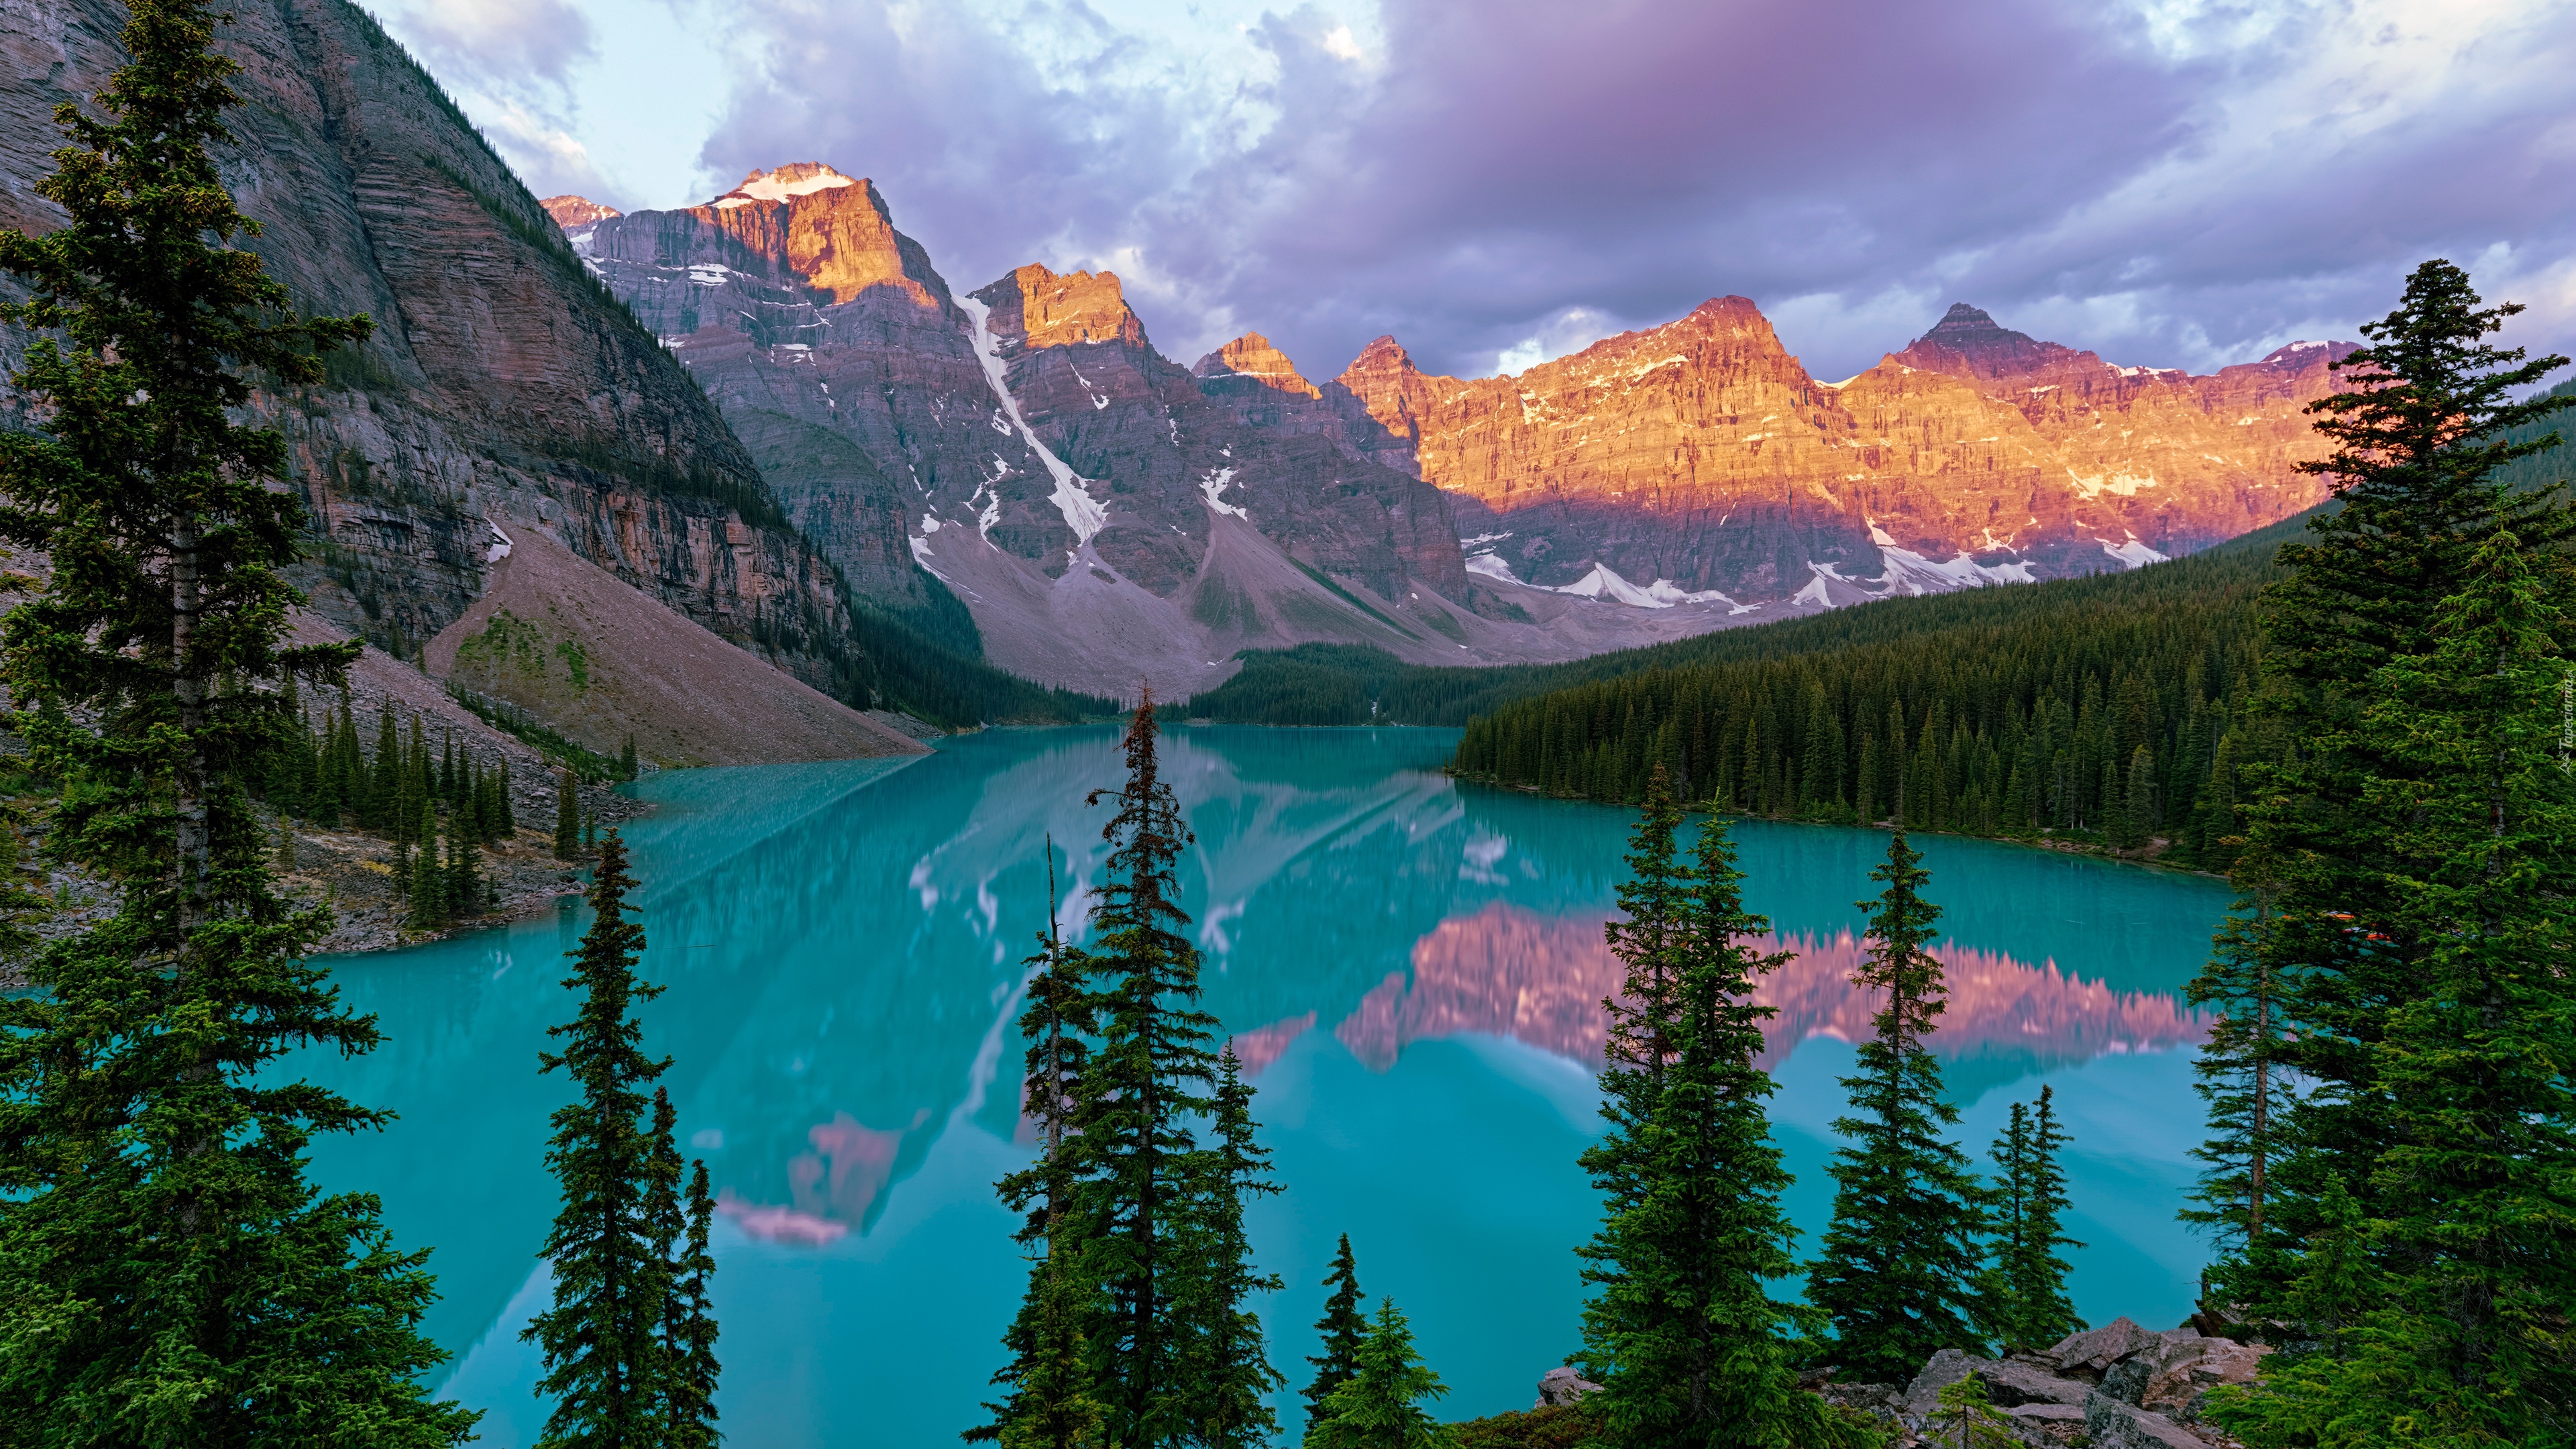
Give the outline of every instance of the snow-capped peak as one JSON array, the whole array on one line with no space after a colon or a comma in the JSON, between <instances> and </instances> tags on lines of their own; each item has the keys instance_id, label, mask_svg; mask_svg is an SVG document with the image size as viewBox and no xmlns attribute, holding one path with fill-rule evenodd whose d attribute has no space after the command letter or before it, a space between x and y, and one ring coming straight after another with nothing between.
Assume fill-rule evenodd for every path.
<instances>
[{"instance_id":1,"label":"snow-capped peak","mask_svg":"<svg viewBox=\"0 0 2576 1449\"><path fill-rule=\"evenodd\" d=\"M828 189L849 186L857 183L827 164L815 162L798 162L763 171L754 170L732 191L710 203L719 210L763 201L780 202Z\"/></svg>"}]
</instances>

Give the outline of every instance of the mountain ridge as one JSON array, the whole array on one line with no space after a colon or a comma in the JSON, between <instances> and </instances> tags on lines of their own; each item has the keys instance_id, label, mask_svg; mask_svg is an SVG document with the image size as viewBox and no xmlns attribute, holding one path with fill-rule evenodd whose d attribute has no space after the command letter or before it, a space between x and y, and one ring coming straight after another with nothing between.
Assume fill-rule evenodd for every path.
<instances>
[{"instance_id":1,"label":"mountain ridge","mask_svg":"<svg viewBox=\"0 0 2576 1449\"><path fill-rule=\"evenodd\" d=\"M566 229L588 263L702 380L747 440L783 412L847 452L841 473L786 467L768 441L753 445L797 518L834 505L845 527L864 515L870 556L834 555L864 588L948 591L973 617L996 662L1047 682L1126 692L1112 671L1194 690L1230 672L1235 651L1319 642L1369 643L1420 663L1539 661L1906 594L2123 568L2211 543L2313 503L2319 489L2296 473L2296 407L2319 393L2340 344L2202 378L2102 364L2096 355L2011 332L1966 303L1863 375L1832 385L1809 376L1750 298L1714 297L1675 322L1624 333L1506 379L1423 375L1393 337L1377 339L1332 381L1318 383L1259 332L1248 332L1185 367L1159 353L1117 275L1026 264L979 288L951 289L872 183L810 162L762 171L706 206L590 220ZM824 268L801 259L793 240L863 202L867 236ZM2243 458L2208 461L2224 407L2260 409L2264 428L2223 438ZM894 579L892 542L899 532L919 578ZM710 242L710 230L729 234L745 261Z\"/></svg>"}]
</instances>

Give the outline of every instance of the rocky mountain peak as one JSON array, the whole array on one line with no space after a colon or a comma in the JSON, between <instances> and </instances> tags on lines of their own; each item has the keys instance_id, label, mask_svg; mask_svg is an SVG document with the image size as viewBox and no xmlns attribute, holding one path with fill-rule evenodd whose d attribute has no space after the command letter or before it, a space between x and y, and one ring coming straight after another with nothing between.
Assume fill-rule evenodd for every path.
<instances>
[{"instance_id":1,"label":"rocky mountain peak","mask_svg":"<svg viewBox=\"0 0 2576 1449\"><path fill-rule=\"evenodd\" d=\"M737 187L708 203L718 209L729 209L764 201L782 203L821 192L856 186L862 189L883 215L885 209L872 184L864 179L846 176L827 164L818 162L796 162L765 170L754 169Z\"/></svg>"},{"instance_id":2,"label":"rocky mountain peak","mask_svg":"<svg viewBox=\"0 0 2576 1449\"><path fill-rule=\"evenodd\" d=\"M1143 346L1147 341L1141 321L1124 300L1122 285L1114 272L1057 274L1040 264L1029 264L971 294L991 308L989 324L995 334L1031 348L1112 342Z\"/></svg>"},{"instance_id":3,"label":"rocky mountain peak","mask_svg":"<svg viewBox=\"0 0 2576 1449\"><path fill-rule=\"evenodd\" d=\"M1269 388L1317 399L1322 390L1299 374L1291 360L1260 333L1249 332L1201 358L1191 370L1203 381L1237 376Z\"/></svg>"},{"instance_id":4,"label":"rocky mountain peak","mask_svg":"<svg viewBox=\"0 0 2576 1449\"><path fill-rule=\"evenodd\" d=\"M1901 365L1979 379L1989 379L2026 374L2073 364L2100 365L2100 358L2001 327L1988 312L1963 302L1953 304L1938 324L1894 357Z\"/></svg>"},{"instance_id":5,"label":"rocky mountain peak","mask_svg":"<svg viewBox=\"0 0 2576 1449\"><path fill-rule=\"evenodd\" d=\"M539 203L558 226L567 230L623 215L618 209L595 202L578 195L567 194L545 198Z\"/></svg>"}]
</instances>

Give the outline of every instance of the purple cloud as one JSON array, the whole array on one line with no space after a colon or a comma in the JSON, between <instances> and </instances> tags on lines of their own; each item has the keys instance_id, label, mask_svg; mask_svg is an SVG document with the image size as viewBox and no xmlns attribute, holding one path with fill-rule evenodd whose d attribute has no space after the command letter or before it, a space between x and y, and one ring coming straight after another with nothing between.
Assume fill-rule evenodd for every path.
<instances>
[{"instance_id":1,"label":"purple cloud","mask_svg":"<svg viewBox=\"0 0 2576 1449\"><path fill-rule=\"evenodd\" d=\"M1251 14L1236 33L1125 30L1081 3L924 7L752 0L734 12L737 42L752 56L699 160L721 174L802 158L873 176L952 282L973 287L1024 261L1119 271L1157 343L1184 361L1247 327L1267 332L1312 375L1331 375L1373 335L1394 332L1426 368L1470 374L1678 316L1711 294L1752 295L1820 376L1843 377L1921 333L1952 300L1974 300L2010 325L2133 362L2211 368L2299 336L2344 335L2390 306L2405 270L2437 253L2467 265L2490 291L2535 304L2515 340L2564 351L2576 336L2576 159L2563 82L2576 66L2576 5L2547 0L2470 12L2367 0L2232 8L2023 0L1928 8L1829 0L1807 4L1386 0L1370 26L1316 5Z\"/></svg>"}]
</instances>

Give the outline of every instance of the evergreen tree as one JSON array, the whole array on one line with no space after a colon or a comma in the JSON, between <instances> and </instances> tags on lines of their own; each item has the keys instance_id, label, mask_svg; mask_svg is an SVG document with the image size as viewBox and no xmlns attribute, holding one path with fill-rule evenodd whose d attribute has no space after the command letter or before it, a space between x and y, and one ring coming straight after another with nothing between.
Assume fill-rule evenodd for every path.
<instances>
[{"instance_id":1,"label":"evergreen tree","mask_svg":"<svg viewBox=\"0 0 2576 1449\"><path fill-rule=\"evenodd\" d=\"M2306 1283L2346 1279L2349 1265L2317 1261L2321 1252L2357 1252L2372 1261L2365 1292L2337 1295L2335 1333L2318 1324L2290 1388L2255 1395L2232 1422L2255 1442L2383 1441L2436 1433L2448 1442L2527 1443L2564 1437L2576 1422L2576 1367L2564 1353L2565 1311L2576 1290L2576 1036L2565 976L2576 911L2563 886L2576 868L2576 790L2559 758L2566 673L2555 638L2566 622L2549 589L2566 566L2502 531L2473 555L2467 585L2436 612L2434 650L2400 657L2374 673L2359 719L2366 749L2388 769L2365 782L2359 801L2389 828L2371 906L2392 940L2420 943L2418 994L2387 1012L2371 1063L2387 1144L2373 1165L2370 1205L2339 1215L2367 1226L2286 1261Z\"/></svg>"},{"instance_id":2,"label":"evergreen tree","mask_svg":"<svg viewBox=\"0 0 2576 1449\"><path fill-rule=\"evenodd\" d=\"M1116 1442L1104 1437L1107 1412L1093 1393L1083 1325L1091 1316L1074 1259L1042 1262L1033 1277L1034 1311L1026 1316L1028 1347L1013 1413L990 1435L1006 1449L1107 1449Z\"/></svg>"},{"instance_id":3,"label":"evergreen tree","mask_svg":"<svg viewBox=\"0 0 2576 1449\"><path fill-rule=\"evenodd\" d=\"M1837 1339L1825 1354L1853 1380L1904 1381L1941 1348L1980 1350L1985 1338L1974 1326L1982 1315L1981 1192L1959 1148L1936 1134L1959 1119L1943 1096L1939 1067L1925 1043L1947 1003L1941 965L1927 950L1940 910L1919 894L1928 876L1901 831L1891 840L1888 861L1870 877L1886 887L1878 898L1859 903L1870 912L1868 957L1854 984L1889 995L1873 1019L1874 1035L1858 1047L1858 1075L1842 1079L1855 1114L1835 1120L1834 1131L1853 1144L1836 1150L1830 1169L1838 1185L1822 1257L1809 1266L1808 1301L1832 1318Z\"/></svg>"},{"instance_id":4,"label":"evergreen tree","mask_svg":"<svg viewBox=\"0 0 2576 1449\"><path fill-rule=\"evenodd\" d=\"M552 1306L536 1315L521 1336L540 1345L544 1372L537 1389L556 1401L538 1440L541 1449L622 1449L661 1437L663 1366L659 1332L672 1274L668 1258L656 1252L647 1207L654 1144L641 1123L647 1102L644 1091L670 1064L646 1057L630 1005L657 997L664 988L639 982L634 969L646 941L625 900L633 885L622 840L613 830L604 839L589 898L594 914L563 985L579 994L574 1020L548 1029L564 1049L540 1053L542 1072L566 1071L580 1096L553 1113L546 1163L560 1185L561 1206L541 1251L553 1277Z\"/></svg>"},{"instance_id":5,"label":"evergreen tree","mask_svg":"<svg viewBox=\"0 0 2576 1449\"><path fill-rule=\"evenodd\" d=\"M1363 1302L1348 1234L1341 1234L1336 1254L1322 1285L1331 1289L1322 1314L1314 1326L1324 1352L1306 1360L1317 1369L1312 1383L1300 1393L1308 1401L1307 1420L1310 1429L1324 1418L1324 1405L1333 1391L1356 1376L1358 1350L1369 1331L1368 1319L1359 1306Z\"/></svg>"},{"instance_id":6,"label":"evergreen tree","mask_svg":"<svg viewBox=\"0 0 2576 1449\"><path fill-rule=\"evenodd\" d=\"M2054 1116L2052 1088L2044 1086L2034 1107L2012 1103L2006 1132L1993 1145L1992 1157L2001 1170L1993 1200L1994 1260L1988 1315L2005 1352L2037 1352L2085 1328L2063 1287L2071 1266L2056 1250L2085 1246L2061 1233L2062 1215L2070 1205L2057 1155L2066 1139Z\"/></svg>"},{"instance_id":7,"label":"evergreen tree","mask_svg":"<svg viewBox=\"0 0 2576 1449\"><path fill-rule=\"evenodd\" d=\"M625 737L620 753L619 764L621 778L631 781L637 778L639 770L638 754L634 737L631 733Z\"/></svg>"},{"instance_id":8,"label":"evergreen tree","mask_svg":"<svg viewBox=\"0 0 2576 1449\"><path fill-rule=\"evenodd\" d=\"M2366 724L2381 671L2402 660L2431 661L2443 604L2467 589L2480 550L2505 533L2535 557L2557 557L2576 535L2576 518L2552 489L2514 490L2497 471L2554 443L2556 434L2529 435L2576 395L2525 396L2564 356L2533 359L2483 342L2520 308L2484 307L2461 269L2438 259L2416 268L2395 311L2361 330L2370 344L2339 362L2352 388L2309 406L2337 453L2302 468L2328 478L2340 507L2310 520L2311 541L2281 549L2284 576L2266 589L2261 687L2253 702L2282 745L2248 764L2240 880L2264 884L2271 909L2241 928L2281 986L2285 1032L2270 1051L2311 1088L2290 1099L2285 1131L2297 1147L2265 1180L2265 1225L2295 1242L2320 1231L2319 1200L2328 1183L2360 1200L2365 1220L2399 1216L2379 1203L2382 1158L2399 1146L2400 1106L2381 1074L2393 1021L2427 1003L2452 945L2410 910L2418 895L2389 888L2422 867L2408 853L2420 832L2386 814L2375 798L2400 797L2434 765L2398 731ZM2277 1316L2286 1281L2236 1272L2231 1280L2255 1312ZM2558 865L2537 858L2529 889L2565 899L2576 886Z\"/></svg>"},{"instance_id":9,"label":"evergreen tree","mask_svg":"<svg viewBox=\"0 0 2576 1449\"><path fill-rule=\"evenodd\" d=\"M409 923L416 929L433 930L444 926L450 918L447 875L442 868L437 847L436 820L432 804L424 799L418 806L419 817L416 830L422 842L410 859L406 897Z\"/></svg>"},{"instance_id":10,"label":"evergreen tree","mask_svg":"<svg viewBox=\"0 0 2576 1449\"><path fill-rule=\"evenodd\" d=\"M1666 1043L1661 1082L1639 1118L1620 1102L1639 1098L1637 1077L1605 1072L1604 1092L1618 1150L1586 1154L1597 1179L1625 1166L1596 1241L1583 1252L1586 1279L1602 1290L1585 1311L1586 1369L1605 1386L1592 1405L1615 1442L1641 1446L1731 1443L1823 1445L1850 1441L1852 1433L1796 1383L1791 1337L1812 1326L1812 1312L1769 1296L1768 1283L1791 1274L1794 1232L1778 1202L1789 1183L1762 1106L1775 1084L1755 1063L1771 1009L1751 1003L1755 980L1791 958L1755 953L1743 943L1771 927L1742 907L1740 871L1722 819L1706 818L1660 933L1678 970L1663 1022L1631 1033ZM1672 823L1650 784L1648 809L1633 840L1632 871L1642 879L1669 855Z\"/></svg>"},{"instance_id":11,"label":"evergreen tree","mask_svg":"<svg viewBox=\"0 0 2576 1449\"><path fill-rule=\"evenodd\" d=\"M1255 1144L1251 1089L1229 1044L1219 1052L1208 1143L1192 1164L1189 1209L1172 1238L1179 1280L1174 1295L1175 1327L1180 1338L1180 1380L1193 1442L1217 1449L1268 1443L1278 1426L1267 1397L1287 1381L1269 1364L1261 1322L1249 1303L1252 1294L1276 1291L1284 1285L1276 1275L1255 1272L1244 1222L1245 1198L1281 1190L1269 1179L1268 1150Z\"/></svg>"},{"instance_id":12,"label":"evergreen tree","mask_svg":"<svg viewBox=\"0 0 2576 1449\"><path fill-rule=\"evenodd\" d=\"M403 755L391 697L387 696L381 704L376 744L371 763L368 792L369 814L361 823L368 828L390 833L398 827L398 812L403 802Z\"/></svg>"},{"instance_id":13,"label":"evergreen tree","mask_svg":"<svg viewBox=\"0 0 2576 1449\"><path fill-rule=\"evenodd\" d=\"M1050 835L1046 840L1047 926L1037 937L1037 951L1023 960L1029 986L1019 1025L1026 1041L1021 1096L1045 1146L1038 1162L997 1182L996 1193L1023 1221L1015 1236L1033 1265L1024 1303L1002 1337L1009 1357L989 1382L1007 1391L1001 1401L986 1403L990 1421L963 1433L968 1442L1004 1440L1016 1429L1048 1439L1098 1432L1100 1407L1093 1395L1082 1323L1095 1311L1082 1260L1086 1215L1079 1197L1083 1164L1067 1150L1066 1135L1079 1101L1078 1087L1097 1015L1081 953L1064 946L1059 938L1054 852Z\"/></svg>"},{"instance_id":14,"label":"evergreen tree","mask_svg":"<svg viewBox=\"0 0 2576 1449\"><path fill-rule=\"evenodd\" d=\"M1059 977L1064 987L1036 993L1022 1027L1031 1035L1032 1102L1048 1115L1050 1151L1040 1165L1001 1184L1005 1199L1031 1213L1022 1240L1047 1239L1046 1259L1005 1341L1012 1360L994 1380L1011 1391L972 1439L1035 1432L1026 1425L1064 1422L1078 1398L1095 1399L1104 1414L1102 1441L1140 1449L1173 1443L1247 1443L1273 1427L1261 1396L1280 1382L1263 1354L1259 1324L1243 1300L1275 1283L1251 1271L1240 1218L1245 1193L1268 1190L1250 1116L1251 1090L1209 1045L1213 1018L1197 1008L1199 959L1176 901L1176 858L1191 839L1172 791L1158 774L1155 709L1148 693L1125 735L1128 778L1122 789L1093 791L1091 804L1111 796L1117 809L1103 832L1111 851L1091 922L1097 945L1083 953L1060 951L1050 937L1038 983ZM1088 1385L1045 1368L1066 1340L1047 1320L1077 1304ZM1077 1059L1061 1054L1076 1017L1087 1040ZM1043 1384L1053 1401L1030 1397Z\"/></svg>"},{"instance_id":15,"label":"evergreen tree","mask_svg":"<svg viewBox=\"0 0 2576 1449\"><path fill-rule=\"evenodd\" d=\"M1421 1401L1445 1396L1447 1389L1417 1353L1406 1317L1389 1299L1383 1299L1375 1321L1357 1356L1357 1370L1352 1379L1336 1388L1326 1402L1326 1417L1309 1431L1305 1441L1309 1449L1448 1449L1456 1443L1453 1431L1433 1419Z\"/></svg>"},{"instance_id":16,"label":"evergreen tree","mask_svg":"<svg viewBox=\"0 0 2576 1449\"><path fill-rule=\"evenodd\" d=\"M1087 1207L1086 1272L1107 1299L1107 1314L1089 1332L1112 1440L1131 1449L1174 1442L1196 1431L1187 1385L1178 1381L1180 1348L1172 1318L1183 1276L1171 1260L1171 1243L1186 1223L1199 1143L1191 1125L1213 1110L1212 1017L1197 1008L1199 959L1177 900L1176 861L1192 837L1157 766L1155 709L1149 692L1136 710L1123 742L1129 777L1121 790L1091 792L1089 804L1110 795L1117 811L1103 832L1111 850L1091 924L1097 945L1085 957L1095 982L1100 1037L1084 1066L1074 1112Z\"/></svg>"},{"instance_id":17,"label":"evergreen tree","mask_svg":"<svg viewBox=\"0 0 2576 1449\"><path fill-rule=\"evenodd\" d=\"M489 776L493 807L489 816L496 840L507 841L514 839L518 828L510 796L511 778L507 756L502 756L496 762Z\"/></svg>"},{"instance_id":18,"label":"evergreen tree","mask_svg":"<svg viewBox=\"0 0 2576 1449\"><path fill-rule=\"evenodd\" d=\"M488 907L488 890L479 865L480 850L471 836L472 824L470 818L451 817L446 832L446 857L445 882L449 914L455 918L470 918L484 914Z\"/></svg>"},{"instance_id":19,"label":"evergreen tree","mask_svg":"<svg viewBox=\"0 0 2576 1449\"><path fill-rule=\"evenodd\" d=\"M714 1207L704 1161L693 1161L685 1203L686 1229L683 1252L672 1267L680 1282L675 1314L669 1319L664 1341L666 1440L671 1449L711 1449L720 1441L714 1400L721 1368L714 1352L719 1333L711 1298L711 1278L716 1266L708 1246Z\"/></svg>"},{"instance_id":20,"label":"evergreen tree","mask_svg":"<svg viewBox=\"0 0 2576 1449\"><path fill-rule=\"evenodd\" d=\"M561 860L575 860L579 853L579 817L576 792L571 770L567 767L559 770L557 780L557 812L554 830L554 855Z\"/></svg>"},{"instance_id":21,"label":"evergreen tree","mask_svg":"<svg viewBox=\"0 0 2576 1449\"><path fill-rule=\"evenodd\" d=\"M37 334L10 375L25 431L0 432L0 537L50 558L47 588L7 614L0 667L33 767L64 785L48 848L118 887L117 913L41 950L29 972L36 991L0 999L0 1394L0 1438L43 1444L453 1444L469 1438L475 1415L427 1399L415 1377L446 1357L417 1330L432 1293L422 1254L395 1249L371 1194L317 1192L303 1174L314 1135L376 1128L388 1117L296 1076L284 1059L307 1046L362 1054L380 1041L372 1018L348 1013L303 951L331 922L276 897L246 787L292 728L276 687L286 676L339 685L353 646L283 647L300 519L280 434L233 420L261 386L310 387L322 379L314 353L365 338L365 317L297 319L285 290L237 240L253 234L213 161L238 64L210 49L214 18L192 0L131 0L119 39L127 59L90 100L55 112L68 140L34 189L66 214L45 236L0 233L0 264L25 290L0 316Z\"/></svg>"},{"instance_id":22,"label":"evergreen tree","mask_svg":"<svg viewBox=\"0 0 2576 1449\"><path fill-rule=\"evenodd\" d=\"M2209 1232L2218 1250L2206 1284L2226 1301L2244 1301L2264 1283L2278 1281L2276 1231L2267 1237L2264 1207L2269 1169L2285 1150L2284 1128L2292 1096L2289 1081L2277 1064L2283 1054L2282 995L2266 943L2271 894L2266 881L2245 880L2248 895L2239 899L2217 937L2214 955L2186 992L2194 1006L2216 1007L2220 1013L2195 1061L2195 1091L2203 1100L2211 1135L2191 1154L2203 1164L2181 1219ZM2242 1290L2233 1282L2241 1270L2252 1274Z\"/></svg>"},{"instance_id":23,"label":"evergreen tree","mask_svg":"<svg viewBox=\"0 0 2576 1449\"><path fill-rule=\"evenodd\" d=\"M1938 1390L1935 1407L1924 1425L1925 1442L1941 1449L2010 1449L2024 1441L2016 1434L2011 1416L1994 1407L1982 1377L1971 1371Z\"/></svg>"}]
</instances>

